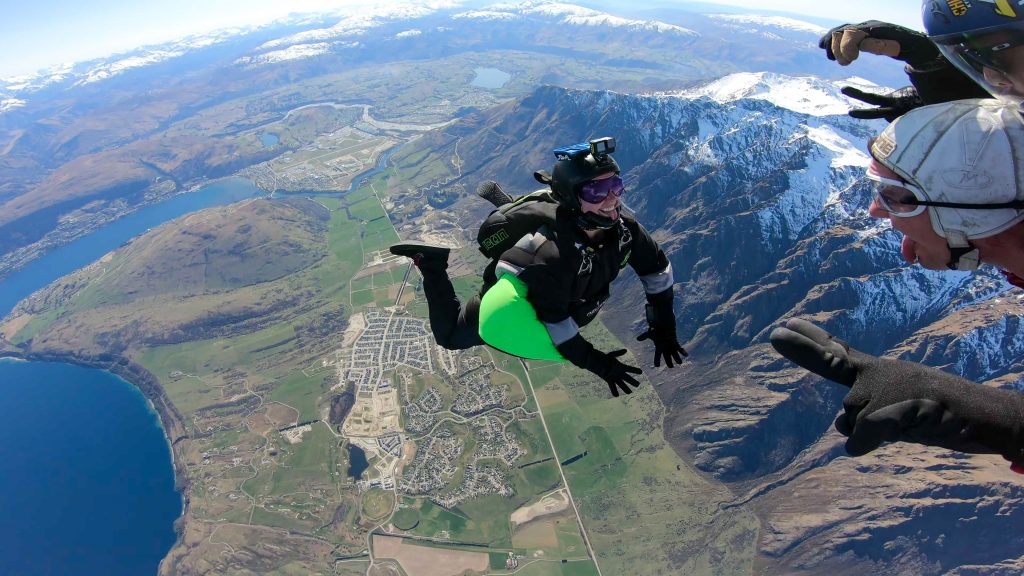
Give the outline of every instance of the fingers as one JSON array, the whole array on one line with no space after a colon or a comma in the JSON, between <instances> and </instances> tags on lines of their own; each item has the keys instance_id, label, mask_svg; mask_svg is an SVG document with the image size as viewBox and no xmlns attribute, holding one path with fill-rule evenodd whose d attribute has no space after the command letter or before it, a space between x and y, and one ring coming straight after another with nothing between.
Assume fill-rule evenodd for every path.
<instances>
[{"instance_id":1,"label":"fingers","mask_svg":"<svg viewBox=\"0 0 1024 576\"><path fill-rule=\"evenodd\" d=\"M859 47L860 51L896 58L899 56L902 47L898 41L889 39L865 38L860 42Z\"/></svg>"},{"instance_id":2,"label":"fingers","mask_svg":"<svg viewBox=\"0 0 1024 576\"><path fill-rule=\"evenodd\" d=\"M637 341L643 341L651 338L651 331L649 330L641 334L637 337Z\"/></svg>"},{"instance_id":3,"label":"fingers","mask_svg":"<svg viewBox=\"0 0 1024 576\"><path fill-rule=\"evenodd\" d=\"M786 323L786 328L802 335L823 346L830 344L833 340L832 335L828 332L814 324L808 321L798 318L791 318Z\"/></svg>"},{"instance_id":4,"label":"fingers","mask_svg":"<svg viewBox=\"0 0 1024 576\"><path fill-rule=\"evenodd\" d=\"M832 43L831 47L837 63L844 66L848 65L858 58L860 50L860 44L864 39L868 37L868 33L857 29L849 28L847 29L834 31L832 35Z\"/></svg>"},{"instance_id":5,"label":"fingers","mask_svg":"<svg viewBox=\"0 0 1024 576\"><path fill-rule=\"evenodd\" d=\"M851 98L876 106L885 106L892 105L894 99L887 95L865 92L850 86L841 87L841 93Z\"/></svg>"},{"instance_id":6,"label":"fingers","mask_svg":"<svg viewBox=\"0 0 1024 576\"><path fill-rule=\"evenodd\" d=\"M902 114L895 109L890 107L881 107L870 109L852 109L847 113L852 118L868 120L877 119L881 118L891 122Z\"/></svg>"},{"instance_id":7,"label":"fingers","mask_svg":"<svg viewBox=\"0 0 1024 576\"><path fill-rule=\"evenodd\" d=\"M877 448L884 442L896 441L901 438L903 430L913 428L917 419L918 410L914 399L887 406L873 411L865 408L855 420L853 428L846 443L846 451L853 456L863 455Z\"/></svg>"},{"instance_id":8,"label":"fingers","mask_svg":"<svg viewBox=\"0 0 1024 576\"><path fill-rule=\"evenodd\" d=\"M837 355L834 343L828 342L824 345L818 342L826 332L804 321L807 326L796 326L816 337L812 338L802 333L786 328L777 328L770 334L770 341L775 350L788 359L808 370L828 379L847 386L852 386L856 378L856 373L845 354ZM787 326L792 325L792 320Z\"/></svg>"},{"instance_id":9,"label":"fingers","mask_svg":"<svg viewBox=\"0 0 1024 576\"><path fill-rule=\"evenodd\" d=\"M625 354L628 351L625 349L621 349L610 352L607 353L609 357L616 358L617 358Z\"/></svg>"}]
</instances>

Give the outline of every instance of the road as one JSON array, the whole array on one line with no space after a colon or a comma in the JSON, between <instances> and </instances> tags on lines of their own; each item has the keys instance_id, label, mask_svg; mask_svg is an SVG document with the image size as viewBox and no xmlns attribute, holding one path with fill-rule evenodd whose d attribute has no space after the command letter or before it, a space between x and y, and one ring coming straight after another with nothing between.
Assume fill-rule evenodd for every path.
<instances>
[{"instance_id":1,"label":"road","mask_svg":"<svg viewBox=\"0 0 1024 576\"><path fill-rule=\"evenodd\" d=\"M588 555L593 562L599 576L603 576L592 547L587 533L576 503L566 478L561 464L561 460L557 454L555 447L546 423L542 409L534 391L528 365L524 359L520 358L531 394L532 393L537 404L537 410L557 466L567 495L575 513L580 531L587 549Z\"/></svg>"}]
</instances>

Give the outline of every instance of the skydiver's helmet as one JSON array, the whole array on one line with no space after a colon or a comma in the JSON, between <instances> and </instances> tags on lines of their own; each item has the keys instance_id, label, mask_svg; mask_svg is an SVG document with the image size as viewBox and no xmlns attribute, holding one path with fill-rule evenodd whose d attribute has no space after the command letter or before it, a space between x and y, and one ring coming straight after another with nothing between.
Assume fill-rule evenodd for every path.
<instances>
[{"instance_id":1,"label":"skydiver's helmet","mask_svg":"<svg viewBox=\"0 0 1024 576\"><path fill-rule=\"evenodd\" d=\"M897 174L907 183L917 188L914 193L921 206L926 206L934 232L946 239L954 258L949 267L962 270L977 269L977 252L966 240L994 236L1024 221L1024 123L1016 104L992 99L970 99L915 108L891 123L871 145L871 156Z\"/></svg>"},{"instance_id":2,"label":"skydiver's helmet","mask_svg":"<svg viewBox=\"0 0 1024 576\"><path fill-rule=\"evenodd\" d=\"M577 217L577 223L581 228L589 230L610 228L616 224L615 220L589 212L583 213L579 193L584 183L609 173L620 174L619 166L611 155L615 148L614 138L605 137L574 145L557 148L553 150L556 160L548 182L553 192L561 204L569 208ZM541 172L537 179L543 181Z\"/></svg>"},{"instance_id":3,"label":"skydiver's helmet","mask_svg":"<svg viewBox=\"0 0 1024 576\"><path fill-rule=\"evenodd\" d=\"M1021 88L1024 83L1024 48L1024 6L1015 1L1007 0L992 0L969 2L958 0L924 0L922 8L923 23L930 39L937 44L940 50L949 61L997 98L1021 104L1024 98ZM1016 91L1007 80L1011 61L1015 61Z\"/></svg>"}]
</instances>

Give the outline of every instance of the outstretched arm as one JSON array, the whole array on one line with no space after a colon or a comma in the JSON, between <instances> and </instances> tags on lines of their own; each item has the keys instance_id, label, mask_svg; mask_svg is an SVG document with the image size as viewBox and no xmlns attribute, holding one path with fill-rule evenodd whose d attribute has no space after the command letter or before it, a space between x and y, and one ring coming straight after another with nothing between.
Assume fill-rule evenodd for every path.
<instances>
[{"instance_id":1,"label":"outstretched arm","mask_svg":"<svg viewBox=\"0 0 1024 576\"><path fill-rule=\"evenodd\" d=\"M887 94L871 94L849 87L844 88L843 94L877 107L850 110L850 115L857 118L884 118L889 121L918 106L962 99L989 97L988 93L943 57L934 43L922 33L896 25L875 20L855 24L846 24L833 28L821 37L819 44L829 59L845 66L856 60L862 52L887 56L906 63L905 71L913 85Z\"/></svg>"},{"instance_id":2,"label":"outstretched arm","mask_svg":"<svg viewBox=\"0 0 1024 576\"><path fill-rule=\"evenodd\" d=\"M859 352L822 329L804 320L793 319L771 333L771 343L779 353L811 372L851 388L843 402L844 411L834 423L838 431L848 437L845 450L855 456L866 454L886 442L902 441L946 448L969 453L998 453L1013 463L1013 470L1024 473L1024 394L980 385L936 369L909 362L873 356Z\"/></svg>"}]
</instances>

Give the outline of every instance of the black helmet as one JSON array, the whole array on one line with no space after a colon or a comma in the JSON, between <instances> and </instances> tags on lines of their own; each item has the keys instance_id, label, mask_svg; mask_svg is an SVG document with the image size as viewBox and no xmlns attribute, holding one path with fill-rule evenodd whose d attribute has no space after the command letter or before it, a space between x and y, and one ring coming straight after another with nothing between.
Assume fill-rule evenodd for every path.
<instances>
[{"instance_id":1,"label":"black helmet","mask_svg":"<svg viewBox=\"0 0 1024 576\"><path fill-rule=\"evenodd\" d=\"M615 224L613 220L591 213L583 213L578 193L581 185L600 176L611 173L620 174L619 166L611 155L615 148L614 138L605 137L583 143L557 148L553 151L556 158L551 175L538 171L535 175L536 180L549 185L561 204L567 207L577 215L578 222L583 229L609 228Z\"/></svg>"}]
</instances>

